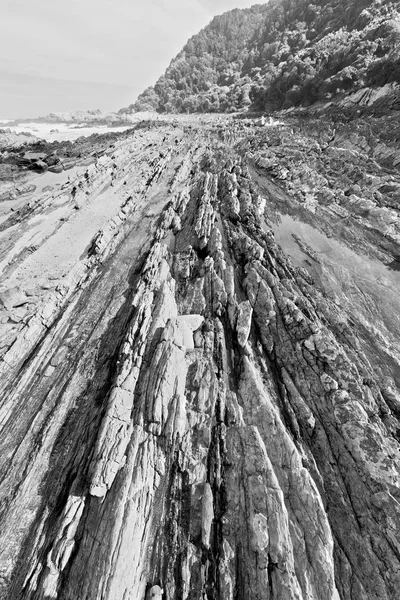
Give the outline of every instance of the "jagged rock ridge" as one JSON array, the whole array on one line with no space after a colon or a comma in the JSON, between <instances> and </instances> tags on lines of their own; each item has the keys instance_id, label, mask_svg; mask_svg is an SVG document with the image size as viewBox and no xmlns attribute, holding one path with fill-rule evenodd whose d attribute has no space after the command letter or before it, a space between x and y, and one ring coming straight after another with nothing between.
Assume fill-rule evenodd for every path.
<instances>
[{"instance_id":1,"label":"jagged rock ridge","mask_svg":"<svg viewBox=\"0 0 400 600\"><path fill-rule=\"evenodd\" d=\"M381 205L400 182L382 168L384 139L369 180L358 177L352 198L340 190L348 183L349 161L356 167L359 153L342 147L339 134L296 123L262 130L250 122L204 122L163 124L127 135L59 190L36 194L24 211L3 221L2 256L2 320L12 324L14 340L2 349L0 565L0 598L29 599L233 599L396 600L399 588L399 375L398 322L389 333L386 326L398 308L398 282L385 265L397 243L398 209ZM334 226L344 254L360 261L362 274L373 264L373 275L363 283L361 275L348 284L349 265L331 266L328 259L299 238L301 265L295 252L292 260L274 238L278 214L293 213L293 206L320 231ZM323 176L310 183L331 159L336 175L326 173L337 196L327 202ZM295 146L309 157L308 179L298 179ZM369 220L378 203L388 228L371 229ZM371 187L369 210L361 210L357 196ZM389 304L373 305L375 289L387 291ZM52 261L48 257L70 239L75 231L74 244ZM38 239L35 227L46 216L47 227ZM352 222L359 224L353 239L349 233ZM46 276L40 289L28 287ZM357 144L368 145L358 130ZM352 293L359 294L360 302L352 305Z\"/></svg>"}]
</instances>

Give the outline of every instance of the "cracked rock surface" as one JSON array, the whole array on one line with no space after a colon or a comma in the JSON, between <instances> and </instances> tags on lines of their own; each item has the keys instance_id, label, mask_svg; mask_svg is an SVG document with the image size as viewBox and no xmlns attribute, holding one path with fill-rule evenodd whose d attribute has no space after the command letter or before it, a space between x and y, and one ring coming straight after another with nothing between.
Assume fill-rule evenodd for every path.
<instances>
[{"instance_id":1,"label":"cracked rock surface","mask_svg":"<svg viewBox=\"0 0 400 600\"><path fill-rule=\"evenodd\" d=\"M4 214L0 226L0 400L0 599L5 600L397 600L400 588L400 279L397 267L400 224L397 198L400 182L392 141L356 122L346 125L291 116L287 123L264 128L227 117L172 119L113 138L109 148L55 190L28 193L17 211ZM381 136L380 150L371 140Z\"/></svg>"}]
</instances>

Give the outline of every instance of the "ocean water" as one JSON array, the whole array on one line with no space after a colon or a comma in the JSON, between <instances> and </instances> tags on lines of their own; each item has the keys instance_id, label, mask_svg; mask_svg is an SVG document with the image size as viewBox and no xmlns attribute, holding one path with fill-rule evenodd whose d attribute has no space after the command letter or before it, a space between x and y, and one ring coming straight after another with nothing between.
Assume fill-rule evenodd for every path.
<instances>
[{"instance_id":1,"label":"ocean water","mask_svg":"<svg viewBox=\"0 0 400 600\"><path fill-rule=\"evenodd\" d=\"M0 119L0 126L7 128L16 133L26 132L31 134L36 137L44 139L49 142L54 141L59 141L74 140L82 136L86 137L96 133L102 134L103 133L124 131L132 127L133 125L114 127L101 126L75 127L73 125L65 123L25 123L12 126L7 125L10 121Z\"/></svg>"}]
</instances>

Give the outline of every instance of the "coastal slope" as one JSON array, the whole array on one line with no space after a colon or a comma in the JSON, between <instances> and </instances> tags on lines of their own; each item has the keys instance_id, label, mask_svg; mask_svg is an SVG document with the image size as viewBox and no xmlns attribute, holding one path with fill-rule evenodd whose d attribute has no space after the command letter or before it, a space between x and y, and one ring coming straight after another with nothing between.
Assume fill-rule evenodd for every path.
<instances>
[{"instance_id":1,"label":"coastal slope","mask_svg":"<svg viewBox=\"0 0 400 600\"><path fill-rule=\"evenodd\" d=\"M265 4L259 4L247 9L230 11L214 18L208 26L190 39L156 83L141 94L135 103L119 111L123 115L144 110L172 113L233 112L240 110L268 111L314 104L343 98L361 89L379 89L387 84L400 84L400 14L398 2L375 0L316 0L312 3L302 0L272 0Z\"/></svg>"}]
</instances>

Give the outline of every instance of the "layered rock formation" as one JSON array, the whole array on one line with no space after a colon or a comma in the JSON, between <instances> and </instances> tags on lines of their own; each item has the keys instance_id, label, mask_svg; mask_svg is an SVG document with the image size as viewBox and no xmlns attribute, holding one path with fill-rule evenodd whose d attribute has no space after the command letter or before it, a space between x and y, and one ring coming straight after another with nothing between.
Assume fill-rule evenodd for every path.
<instances>
[{"instance_id":1,"label":"layered rock formation","mask_svg":"<svg viewBox=\"0 0 400 600\"><path fill-rule=\"evenodd\" d=\"M0 598L79 600L109 599L396 600L400 588L399 419L400 412L399 279L396 269L399 217L396 195L400 180L395 159L387 166L392 141L379 132L325 120L322 126L292 114L283 125L267 128L245 120L169 121L116 138L98 159L49 192L33 192L17 212L5 213L1 227L2 358L0 483ZM370 140L380 135L380 150Z\"/></svg>"}]
</instances>

